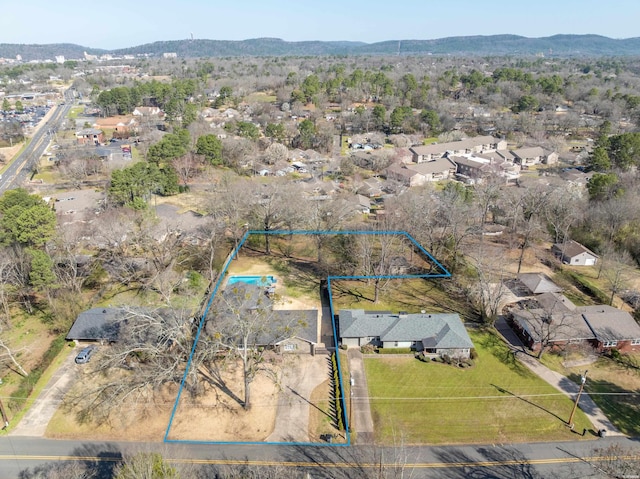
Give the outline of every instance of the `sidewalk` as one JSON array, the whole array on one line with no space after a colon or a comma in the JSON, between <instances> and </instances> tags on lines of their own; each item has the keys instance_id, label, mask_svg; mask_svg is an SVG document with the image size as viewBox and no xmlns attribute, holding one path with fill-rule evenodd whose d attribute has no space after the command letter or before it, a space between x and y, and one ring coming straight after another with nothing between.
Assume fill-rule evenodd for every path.
<instances>
[{"instance_id":1,"label":"sidewalk","mask_svg":"<svg viewBox=\"0 0 640 479\"><path fill-rule=\"evenodd\" d=\"M501 316L496 323L495 327L505 340L517 359L542 379L555 388L569 397L574 400L579 390L579 386L564 376L556 372L551 370L542 364L535 358L527 353L523 345L508 325L505 319ZM609 420L586 392L583 392L580 398L579 407L587 416L593 425L596 431L605 429L608 436L624 436Z\"/></svg>"}]
</instances>

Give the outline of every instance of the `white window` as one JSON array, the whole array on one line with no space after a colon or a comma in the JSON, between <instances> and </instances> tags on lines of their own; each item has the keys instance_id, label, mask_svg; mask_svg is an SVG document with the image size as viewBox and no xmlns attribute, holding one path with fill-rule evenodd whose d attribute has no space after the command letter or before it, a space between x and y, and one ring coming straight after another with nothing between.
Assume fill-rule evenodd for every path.
<instances>
[{"instance_id":1,"label":"white window","mask_svg":"<svg viewBox=\"0 0 640 479\"><path fill-rule=\"evenodd\" d=\"M294 343L288 343L284 345L284 350L287 351L292 351L296 349L296 344Z\"/></svg>"},{"instance_id":2,"label":"white window","mask_svg":"<svg viewBox=\"0 0 640 479\"><path fill-rule=\"evenodd\" d=\"M633 339L630 344L633 345L640 345L640 339Z\"/></svg>"},{"instance_id":3,"label":"white window","mask_svg":"<svg viewBox=\"0 0 640 479\"><path fill-rule=\"evenodd\" d=\"M617 341L604 341L603 344L604 347L613 347L617 346Z\"/></svg>"}]
</instances>

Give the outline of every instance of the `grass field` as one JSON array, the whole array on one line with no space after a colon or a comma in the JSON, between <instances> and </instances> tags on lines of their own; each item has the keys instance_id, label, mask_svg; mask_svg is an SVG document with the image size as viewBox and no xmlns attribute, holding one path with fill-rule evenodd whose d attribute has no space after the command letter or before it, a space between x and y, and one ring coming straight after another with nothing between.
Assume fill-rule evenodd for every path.
<instances>
[{"instance_id":1,"label":"grass field","mask_svg":"<svg viewBox=\"0 0 640 479\"><path fill-rule=\"evenodd\" d=\"M277 99L276 95L271 95L264 92L255 92L245 97L244 101L248 103L274 103Z\"/></svg>"},{"instance_id":2,"label":"grass field","mask_svg":"<svg viewBox=\"0 0 640 479\"><path fill-rule=\"evenodd\" d=\"M401 436L408 444L503 443L527 441L575 440L582 437L571 432L566 425L573 404L571 400L540 379L515 360L503 343L492 333L470 332L478 354L475 367L460 369L446 364L421 362L409 356L398 357L371 355L364 358L377 439L380 443L390 444ZM579 410L574 419L576 431L592 427L585 415ZM593 432L584 438L595 438Z\"/></svg>"}]
</instances>

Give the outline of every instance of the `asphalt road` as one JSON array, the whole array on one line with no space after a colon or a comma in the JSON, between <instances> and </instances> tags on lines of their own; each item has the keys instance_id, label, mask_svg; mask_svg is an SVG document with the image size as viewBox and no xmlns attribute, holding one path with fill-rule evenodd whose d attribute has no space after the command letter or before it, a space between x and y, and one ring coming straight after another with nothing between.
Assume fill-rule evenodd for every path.
<instances>
[{"instance_id":1,"label":"asphalt road","mask_svg":"<svg viewBox=\"0 0 640 479\"><path fill-rule=\"evenodd\" d=\"M244 465L304 471L312 478L359 478L382 477L378 472L385 471L385 477L402 477L388 474L392 470L403 469L403 476L415 478L526 478L530 479L604 477L598 470L602 462L592 458L595 449L618 443L624 450L638 449L637 441L619 437L580 442L430 447L381 448L370 446L333 447L329 446L219 445L71 441L22 437L1 437L0 442L0 479L30 478L38 468L46 470L59 461L78 461L90 466L97 474L95 479L108 478L123 456L141 451L157 451L172 462L192 466L203 476L190 475L190 477L214 477L215 470L226 465Z\"/></svg>"},{"instance_id":2,"label":"asphalt road","mask_svg":"<svg viewBox=\"0 0 640 479\"><path fill-rule=\"evenodd\" d=\"M44 124L38 125L34 134L29 144L22 152L8 167L3 174L0 180L0 194L7 190L19 187L25 181L31 176L33 169L49 144L51 132L60 127L61 123L66 117L73 105L73 93L68 89L65 93L65 104L54 106L52 114Z\"/></svg>"}]
</instances>

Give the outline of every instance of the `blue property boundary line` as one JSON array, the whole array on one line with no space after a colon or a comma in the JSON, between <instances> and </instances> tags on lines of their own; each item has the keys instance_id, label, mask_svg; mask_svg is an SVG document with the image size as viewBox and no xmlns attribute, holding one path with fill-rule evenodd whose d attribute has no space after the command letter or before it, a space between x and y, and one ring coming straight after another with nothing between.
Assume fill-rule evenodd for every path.
<instances>
[{"instance_id":1,"label":"blue property boundary line","mask_svg":"<svg viewBox=\"0 0 640 479\"><path fill-rule=\"evenodd\" d=\"M338 231L292 230L270 230L266 231L254 230L247 230L225 262L201 317L187 364L171 414L163 440L166 443L197 444L212 444L281 445L345 447L351 445L351 434L346 405L340 359L338 352L337 334L331 287L331 280L385 279L450 278L452 274L406 231L372 231L368 230ZM281 236L304 235L343 235L404 236L439 269L440 273L429 273L418 275L382 275L360 276L327 276L327 283L329 305L335 346L339 385L341 393L340 401L344 417L346 436L346 443L273 442L256 442L177 440L168 438L190 368L208 312L225 277L228 269L233 259L237 258L238 253L250 235L274 235Z\"/></svg>"}]
</instances>

